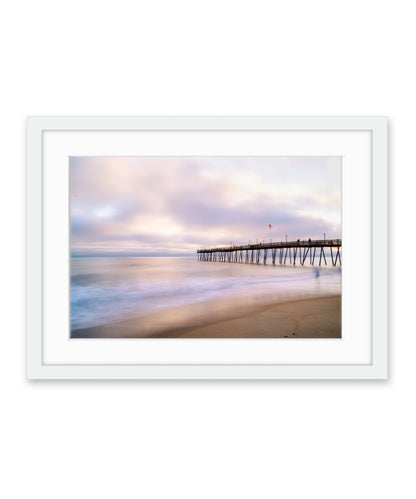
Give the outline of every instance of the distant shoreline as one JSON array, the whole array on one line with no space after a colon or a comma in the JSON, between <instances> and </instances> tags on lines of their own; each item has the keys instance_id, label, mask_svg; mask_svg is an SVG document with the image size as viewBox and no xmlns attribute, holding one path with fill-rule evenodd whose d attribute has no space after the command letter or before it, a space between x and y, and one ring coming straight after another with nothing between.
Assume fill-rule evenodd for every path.
<instances>
[{"instance_id":1,"label":"distant shoreline","mask_svg":"<svg viewBox=\"0 0 416 499\"><path fill-rule=\"evenodd\" d=\"M162 310L140 317L115 323L73 330L70 338L341 338L341 295L324 295L317 297L304 297L290 300L247 305L242 302L236 307L230 307L226 300L206 302Z\"/></svg>"},{"instance_id":2,"label":"distant shoreline","mask_svg":"<svg viewBox=\"0 0 416 499\"><path fill-rule=\"evenodd\" d=\"M69 258L130 258L193 258L197 259L197 252L193 253L176 255L171 255L149 254L119 254L115 253L109 254L85 254L77 255L71 254Z\"/></svg>"}]
</instances>

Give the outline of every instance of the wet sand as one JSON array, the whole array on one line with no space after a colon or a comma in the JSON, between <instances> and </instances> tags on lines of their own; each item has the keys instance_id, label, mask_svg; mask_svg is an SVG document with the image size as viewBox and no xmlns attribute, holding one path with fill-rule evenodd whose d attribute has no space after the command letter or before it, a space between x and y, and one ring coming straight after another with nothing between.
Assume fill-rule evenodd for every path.
<instances>
[{"instance_id":1,"label":"wet sand","mask_svg":"<svg viewBox=\"0 0 416 499\"><path fill-rule=\"evenodd\" d=\"M75 330L71 332L71 338L341 338L341 295L331 295L287 301L271 302L265 304L240 302L239 306L230 307L228 300L197 304L158 311L148 315L116 323Z\"/></svg>"}]
</instances>

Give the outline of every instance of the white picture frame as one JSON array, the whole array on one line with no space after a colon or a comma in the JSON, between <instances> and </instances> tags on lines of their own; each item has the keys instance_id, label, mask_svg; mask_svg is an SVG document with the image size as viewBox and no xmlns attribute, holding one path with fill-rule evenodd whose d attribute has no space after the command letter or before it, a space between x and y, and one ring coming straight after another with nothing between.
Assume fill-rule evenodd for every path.
<instances>
[{"instance_id":1,"label":"white picture frame","mask_svg":"<svg viewBox=\"0 0 416 499\"><path fill-rule=\"evenodd\" d=\"M26 304L27 378L32 379L175 379L211 380L298 379L386 379L388 374L388 325L387 186L388 175L387 152L387 119L383 117L28 117L27 122L26 221ZM188 137L188 144L195 132L200 136L214 134L224 143L235 136L235 144L242 143L238 134L250 134L256 138L265 136L271 145L275 137L302 138L312 152L317 151L320 145L313 146L315 139L331 142L330 153L346 156L342 140L350 147L354 147L353 137L368 137L369 150L366 154L368 185L354 201L353 185L360 180L361 172L354 163L347 161L345 168L351 168L351 179L343 184L344 211L361 202L362 206L354 206L354 210L368 220L372 230L368 231L369 265L364 279L354 274L353 264L350 265L346 291L354 296L354 290L362 286L368 290L369 300L365 312L366 320L349 323L350 309L343 310L343 325L347 321L350 334L365 340L368 357L365 361L359 356L353 361L332 360L330 356L320 363L305 361L294 353L273 363L270 358L260 363L261 343L258 357L251 359L246 355L228 364L218 352L218 360L213 356L208 363L191 355L186 362L166 362L163 355L158 362L157 342L152 344L152 354L147 361L132 362L131 358L121 362L117 356L111 357L111 350L99 361L89 362L85 356L73 352L71 360L57 360L49 354L55 336L60 335L60 321L67 324L68 318L53 302L51 287L58 287L69 269L58 263L59 273L47 269L53 253L47 249L47 239L53 231L55 240L63 239L60 247L65 248L65 225L69 221L57 213L52 217L54 197L47 198L48 192L53 194L68 183L68 174L64 162L51 163L48 148L59 142L62 157L84 151L87 142L107 143L110 136L127 138L120 147L132 154L131 143L132 133L139 137L146 153L163 155L173 153L158 145L162 136ZM351 224L349 240L360 234L360 216L355 214L356 228ZM50 309L56 309L54 324L46 317ZM348 341L341 340L337 347L340 351L348 349ZM70 136L79 139L83 146L71 146ZM296 154L296 140L292 140L292 145L289 154ZM98 150L95 145L94 154L108 154L108 150ZM236 350L244 347L243 340L239 340ZM75 341L63 336L65 345ZM194 144L193 154L199 153L198 146ZM149 151L145 146L149 138Z\"/></svg>"}]
</instances>

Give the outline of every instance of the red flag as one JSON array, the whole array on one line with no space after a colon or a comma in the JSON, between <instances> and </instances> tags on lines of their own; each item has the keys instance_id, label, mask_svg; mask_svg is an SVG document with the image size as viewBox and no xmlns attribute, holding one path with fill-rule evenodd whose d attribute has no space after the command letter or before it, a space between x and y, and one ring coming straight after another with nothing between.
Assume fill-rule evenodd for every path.
<instances>
[{"instance_id":1,"label":"red flag","mask_svg":"<svg viewBox=\"0 0 416 499\"><path fill-rule=\"evenodd\" d=\"M272 228L272 226L273 225L269 224L269 228Z\"/></svg>"}]
</instances>

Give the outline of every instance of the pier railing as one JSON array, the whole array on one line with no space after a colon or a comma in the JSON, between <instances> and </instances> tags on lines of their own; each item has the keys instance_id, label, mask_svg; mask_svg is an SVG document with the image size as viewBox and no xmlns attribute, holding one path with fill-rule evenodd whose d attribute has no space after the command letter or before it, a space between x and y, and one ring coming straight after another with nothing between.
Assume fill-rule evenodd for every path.
<instances>
[{"instance_id":1,"label":"pier railing","mask_svg":"<svg viewBox=\"0 0 416 499\"><path fill-rule=\"evenodd\" d=\"M202 261L235 262L233 263L261 263L266 264L270 254L272 264L278 263L282 265L291 264L296 265L296 261L303 266L308 258L310 265L315 265L315 259L319 259L319 267L322 261L327 265L327 256L331 258L332 266L341 265L341 254L340 249L342 245L341 239L307 240L298 240L294 241L259 243L237 246L233 245L221 247L216 247L197 250L198 259ZM329 254L325 252L325 248L329 248Z\"/></svg>"}]
</instances>

